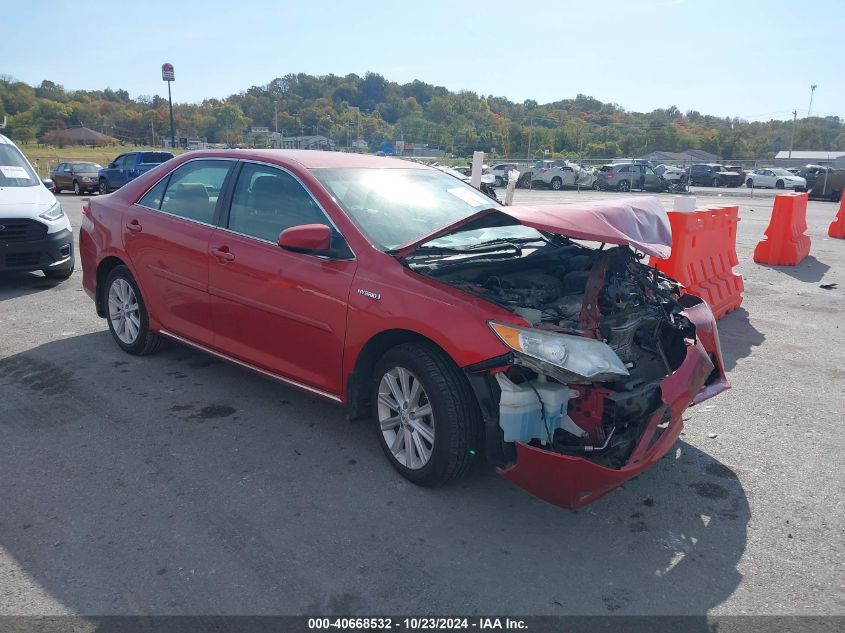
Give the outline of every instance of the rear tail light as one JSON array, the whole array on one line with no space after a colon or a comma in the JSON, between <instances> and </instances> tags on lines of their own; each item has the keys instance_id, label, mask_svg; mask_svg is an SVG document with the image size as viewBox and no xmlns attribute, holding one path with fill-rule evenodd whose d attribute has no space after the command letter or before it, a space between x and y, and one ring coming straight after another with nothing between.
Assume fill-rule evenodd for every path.
<instances>
[{"instance_id":1,"label":"rear tail light","mask_svg":"<svg viewBox=\"0 0 845 633\"><path fill-rule=\"evenodd\" d=\"M90 211L91 207L90 206L90 202L83 204L82 210L83 216L90 216Z\"/></svg>"},{"instance_id":2,"label":"rear tail light","mask_svg":"<svg viewBox=\"0 0 845 633\"><path fill-rule=\"evenodd\" d=\"M614 177L615 175L615 173L613 172L606 172L606 177L609 178L609 179Z\"/></svg>"}]
</instances>

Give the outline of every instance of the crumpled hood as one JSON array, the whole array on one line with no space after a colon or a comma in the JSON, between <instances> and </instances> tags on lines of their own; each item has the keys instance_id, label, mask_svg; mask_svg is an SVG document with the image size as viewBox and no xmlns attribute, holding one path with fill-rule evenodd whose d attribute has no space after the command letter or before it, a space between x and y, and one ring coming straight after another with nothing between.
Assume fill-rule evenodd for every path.
<instances>
[{"instance_id":1,"label":"crumpled hood","mask_svg":"<svg viewBox=\"0 0 845 633\"><path fill-rule=\"evenodd\" d=\"M669 257L671 250L671 230L668 217L657 197L636 197L603 200L587 203L533 206L516 206L484 209L453 224L445 226L399 246L389 252L399 257L406 257L423 244L456 231L490 214L499 213L509 216L526 226L572 238L629 246L646 254L664 259Z\"/></svg>"},{"instance_id":2,"label":"crumpled hood","mask_svg":"<svg viewBox=\"0 0 845 633\"><path fill-rule=\"evenodd\" d=\"M634 249L659 258L667 258L671 251L671 230L668 217L657 197L616 198L585 203L533 206L518 206L506 207L502 211L527 226L577 239L589 240L629 246Z\"/></svg>"}]
</instances>

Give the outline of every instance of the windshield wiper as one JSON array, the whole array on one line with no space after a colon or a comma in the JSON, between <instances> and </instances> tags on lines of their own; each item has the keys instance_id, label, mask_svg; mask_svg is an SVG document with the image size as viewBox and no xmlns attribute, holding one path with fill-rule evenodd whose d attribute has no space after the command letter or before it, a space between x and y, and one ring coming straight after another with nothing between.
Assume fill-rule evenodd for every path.
<instances>
[{"instance_id":1,"label":"windshield wiper","mask_svg":"<svg viewBox=\"0 0 845 633\"><path fill-rule=\"evenodd\" d=\"M537 242L549 242L542 237L526 237L524 238L498 238L469 246L466 247L466 250L477 250L491 246L505 244L515 246L518 244L525 244Z\"/></svg>"}]
</instances>

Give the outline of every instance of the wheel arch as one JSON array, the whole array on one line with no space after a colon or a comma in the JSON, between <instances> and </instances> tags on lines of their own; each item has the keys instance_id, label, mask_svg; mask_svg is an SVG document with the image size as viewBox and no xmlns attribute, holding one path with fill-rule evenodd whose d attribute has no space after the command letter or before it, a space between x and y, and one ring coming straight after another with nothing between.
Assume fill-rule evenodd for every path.
<instances>
[{"instance_id":1,"label":"wheel arch","mask_svg":"<svg viewBox=\"0 0 845 633\"><path fill-rule=\"evenodd\" d=\"M435 341L415 331L397 328L382 331L372 336L362 347L355 360L352 372L346 378L346 401L350 419L360 419L368 416L370 401L368 389L376 363L389 349L405 343L423 343L431 345L438 349L448 358L454 361L449 353Z\"/></svg>"},{"instance_id":2,"label":"wheel arch","mask_svg":"<svg viewBox=\"0 0 845 633\"><path fill-rule=\"evenodd\" d=\"M112 255L106 257L101 260L97 267L96 276L95 305L98 316L102 318L106 316L104 295L105 287L105 282L112 270L118 266L122 265L127 266L125 262L118 257Z\"/></svg>"}]
</instances>

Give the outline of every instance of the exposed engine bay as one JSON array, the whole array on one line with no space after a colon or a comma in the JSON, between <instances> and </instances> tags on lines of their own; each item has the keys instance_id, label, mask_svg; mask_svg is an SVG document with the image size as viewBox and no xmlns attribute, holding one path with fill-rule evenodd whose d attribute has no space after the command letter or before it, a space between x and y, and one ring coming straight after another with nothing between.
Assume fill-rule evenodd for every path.
<instances>
[{"instance_id":1,"label":"exposed engine bay","mask_svg":"<svg viewBox=\"0 0 845 633\"><path fill-rule=\"evenodd\" d=\"M688 346L695 343L695 327L684 315L679 284L641 262L638 254L626 246L592 248L559 236L553 236L529 251L525 247L465 259L416 257L408 264L414 270L496 304L522 317L530 325L529 335L520 334L530 345L530 331L566 336L542 339L537 345L560 338L565 362L546 362L536 354L514 353L508 369L495 375L500 392L500 426L505 449L516 440L556 452L583 456L612 468L624 466L642 434L646 423L662 406L660 382L683 363ZM617 369L597 376L579 372L573 360L584 346L596 345L597 341L607 345Z\"/></svg>"}]
</instances>

